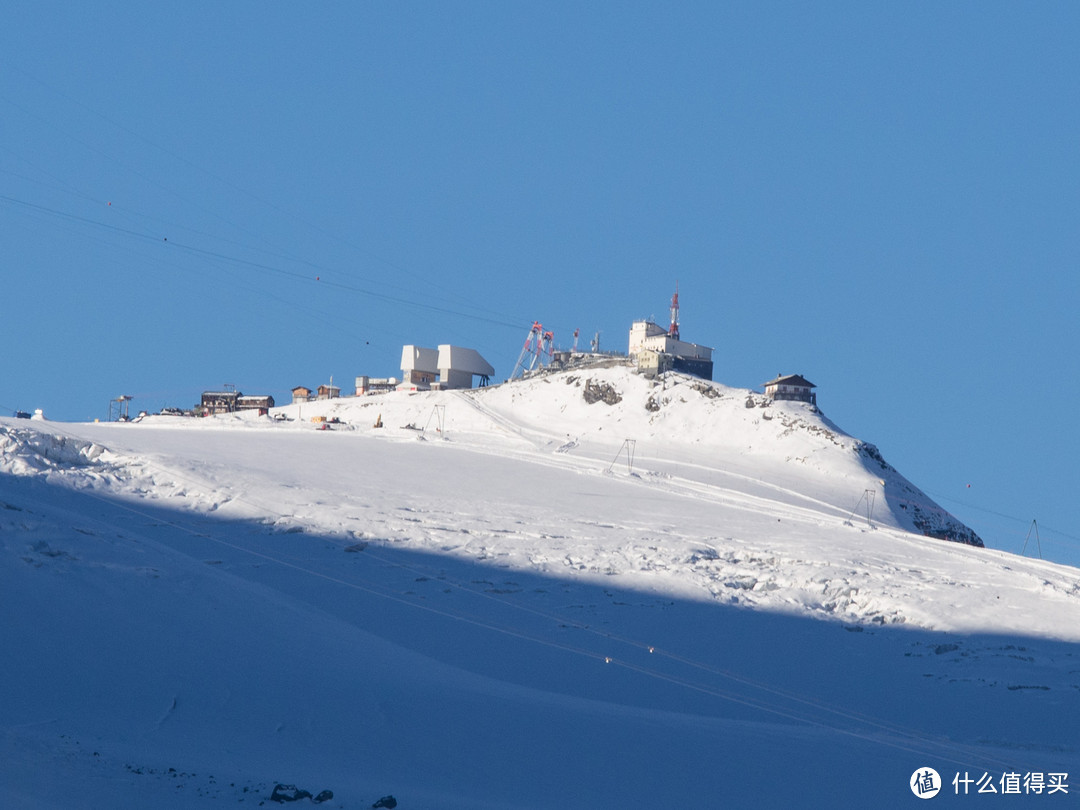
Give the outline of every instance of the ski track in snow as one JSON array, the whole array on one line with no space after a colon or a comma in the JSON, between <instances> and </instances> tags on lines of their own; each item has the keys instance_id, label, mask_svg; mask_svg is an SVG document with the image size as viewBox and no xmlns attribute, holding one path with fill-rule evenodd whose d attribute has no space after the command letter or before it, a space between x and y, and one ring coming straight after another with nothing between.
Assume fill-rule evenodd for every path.
<instances>
[{"instance_id":1,"label":"ski track in snow","mask_svg":"<svg viewBox=\"0 0 1080 810\"><path fill-rule=\"evenodd\" d=\"M50 476L64 476L69 487L92 487L124 497L180 502L186 510L260 521L278 530L324 533L346 542L370 538L481 560L496 560L549 573L620 577L621 584L650 590L672 588L681 596L875 622L915 622L921 626L946 630L951 624L912 606L910 596L959 585L948 575L936 576L890 559L905 554L959 556L984 563L994 555L914 537L897 528L900 519L881 508L871 521L833 502L752 476L687 457L667 462L639 453L632 472L622 470L618 457L601 456L596 445L576 439L560 442L559 431L522 422L484 403L485 391L443 393L451 406L459 404L480 417L480 422L429 443L432 454L451 453L450 465L460 465L460 451L469 453L471 473L482 479L486 457L574 473L585 479L575 497L589 497L590 481L602 480L606 497L625 502L669 501L686 497L699 513L703 504L715 506L718 534L683 519L658 528L647 509L639 521L564 519L545 503L500 504L502 521L493 528L485 504L424 492L417 505L380 513L356 493L335 486L317 501L295 500L303 484L281 481L277 471L245 469L239 487L235 467L239 457L177 459L175 455L145 453L123 443L131 432L149 429L142 426L69 426L70 435L40 453L45 460L58 459L56 470L36 470ZM837 563L835 541L821 558L812 558L799 535L848 537ZM379 453L407 438L349 433L318 437L351 445L376 441ZM279 426L247 423L225 435L257 443L259 435L280 435ZM1075 584L1043 580L1046 591L1067 601L1078 596ZM806 417L776 418L779 438L789 436ZM358 403L393 413L389 399ZM98 437L82 450L76 436L81 433ZM568 419L559 424L585 433L586 425ZM511 447L489 439L493 433L512 437ZM40 464L34 453L15 454L27 472L27 457ZM753 544L738 539L735 527L758 539ZM836 442L834 429L813 428ZM774 532L761 532L767 522L779 524ZM797 552L785 551L794 535ZM876 548L880 558L865 553Z\"/></svg>"},{"instance_id":2,"label":"ski track in snow","mask_svg":"<svg viewBox=\"0 0 1080 810\"><path fill-rule=\"evenodd\" d=\"M715 606L754 610L739 615L820 620L811 637L834 645L825 628L840 628L843 643L900 626L912 634L895 663L881 665L943 711L937 688L1051 701L1038 704L1048 717L1070 712L1080 694L1080 659L1051 641L1080 642L1080 590L1075 569L913 534L904 502L946 521L941 508L822 417L793 404L763 410L751 394L715 385L715 396L678 377L655 386L615 369L535 379L490 390L307 403L303 413L341 417L337 430L316 432L289 406L278 411L295 422L237 417L191 421L162 417L124 425L65 425L0 420L0 474L50 487L47 500L17 487L0 497L0 541L15 563L104 595L108 581L150 596L164 585L195 596L213 585L306 617L327 634L357 631L354 599L381 613L403 605L393 621L411 628L419 654L465 669L495 635L509 645L615 663L627 676L720 698L784 723L783 739L800 739L801 722L830 738L847 735L864 755L880 746L1012 767L1007 750L1072 756L1076 749L1029 731L1022 711L1010 704L996 730L978 736L967 720L933 732L909 730L887 711L866 714L871 699L829 694L817 673L797 688L772 670L733 672L710 644L687 658L682 637L663 618ZM41 734L59 718L6 727L0 741L16 768L72 769L98 784L147 796L145 806L194 806L264 800L274 785L246 759L197 777L192 753L173 765L149 755L133 763L129 748L103 730L98 745L67 731L46 745ZM534 670L519 653L486 661L483 685L459 674L445 675L467 692L521 701L524 689L539 689L529 707L555 699L560 713L580 699L591 717L610 701L624 713L657 700L663 727L678 728L689 705L681 695L621 684L596 693L574 663ZM197 685L176 681L155 692L142 721L146 738L167 738L203 711L242 715L243 683ZM623 407L581 401L580 380L591 375L619 389ZM423 806L509 806L495 799L446 801L448 788L425 788L419 780L414 797L434 789ZM310 744L314 725L281 720L269 733ZM399 705L372 701L366 711L381 724L406 721ZM759 724L743 729L759 753L776 745ZM444 430L416 430L436 405L446 405ZM874 516L856 514L858 492L877 491ZM637 436L633 468L619 443ZM0 783L0 797L31 798ZM669 638L672 649L651 646L652 637ZM33 806L52 807L46 790ZM694 718L699 734L714 720ZM567 806L600 806L586 797ZM807 767L829 765L807 754ZM388 427L374 430L375 413Z\"/></svg>"}]
</instances>

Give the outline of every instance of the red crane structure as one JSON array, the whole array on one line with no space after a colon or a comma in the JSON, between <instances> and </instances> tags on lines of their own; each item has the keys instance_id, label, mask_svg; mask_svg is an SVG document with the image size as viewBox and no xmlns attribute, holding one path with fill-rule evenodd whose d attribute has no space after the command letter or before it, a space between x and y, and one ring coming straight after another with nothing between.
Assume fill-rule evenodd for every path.
<instances>
[{"instance_id":1,"label":"red crane structure","mask_svg":"<svg viewBox=\"0 0 1080 810\"><path fill-rule=\"evenodd\" d=\"M549 364L553 353L553 331L544 331L541 322L535 321L531 327L520 355L512 373L511 378L535 369L538 363L542 366Z\"/></svg>"}]
</instances>

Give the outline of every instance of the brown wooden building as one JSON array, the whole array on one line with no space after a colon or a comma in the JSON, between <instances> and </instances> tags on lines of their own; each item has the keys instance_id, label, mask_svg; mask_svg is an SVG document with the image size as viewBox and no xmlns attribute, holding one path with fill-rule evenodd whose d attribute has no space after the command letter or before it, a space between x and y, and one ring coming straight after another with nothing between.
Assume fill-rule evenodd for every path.
<instances>
[{"instance_id":1,"label":"brown wooden building","mask_svg":"<svg viewBox=\"0 0 1080 810\"><path fill-rule=\"evenodd\" d=\"M237 391L207 391L202 394L198 412L201 416L206 416L223 413L230 413L245 410L257 410L264 414L274 407L274 398L269 395L262 395L246 396Z\"/></svg>"}]
</instances>

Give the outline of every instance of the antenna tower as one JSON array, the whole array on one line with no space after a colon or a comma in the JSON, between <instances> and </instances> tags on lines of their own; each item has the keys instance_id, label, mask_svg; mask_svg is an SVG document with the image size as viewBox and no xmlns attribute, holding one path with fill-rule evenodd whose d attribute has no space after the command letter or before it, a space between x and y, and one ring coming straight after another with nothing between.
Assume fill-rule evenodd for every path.
<instances>
[{"instance_id":1,"label":"antenna tower","mask_svg":"<svg viewBox=\"0 0 1080 810\"><path fill-rule=\"evenodd\" d=\"M680 340L679 325L678 281L676 284L676 290L672 298L670 313L671 320L668 335L673 339Z\"/></svg>"}]
</instances>

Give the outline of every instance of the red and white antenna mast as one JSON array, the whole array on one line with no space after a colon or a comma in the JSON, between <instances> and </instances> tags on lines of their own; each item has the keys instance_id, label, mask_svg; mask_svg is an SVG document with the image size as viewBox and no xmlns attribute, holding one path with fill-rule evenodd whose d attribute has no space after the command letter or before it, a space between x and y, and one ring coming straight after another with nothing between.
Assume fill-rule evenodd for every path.
<instances>
[{"instance_id":1,"label":"red and white antenna mast","mask_svg":"<svg viewBox=\"0 0 1080 810\"><path fill-rule=\"evenodd\" d=\"M676 340L680 340L679 325L678 281L676 284L676 290L672 298L670 314L671 320L668 336Z\"/></svg>"}]
</instances>

